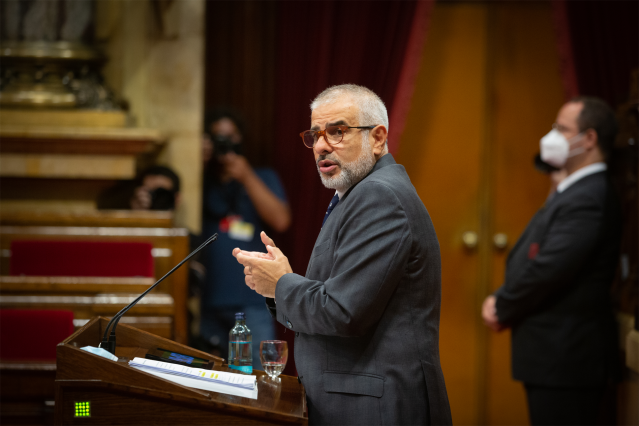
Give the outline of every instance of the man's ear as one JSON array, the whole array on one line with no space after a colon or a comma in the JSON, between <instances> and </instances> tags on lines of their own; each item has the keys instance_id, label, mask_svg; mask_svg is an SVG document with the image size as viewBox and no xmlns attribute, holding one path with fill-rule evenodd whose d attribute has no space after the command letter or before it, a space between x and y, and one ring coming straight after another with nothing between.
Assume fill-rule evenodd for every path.
<instances>
[{"instance_id":1,"label":"man's ear","mask_svg":"<svg viewBox=\"0 0 639 426\"><path fill-rule=\"evenodd\" d=\"M174 196L175 198L175 208L177 209L180 205L182 201L182 196L181 192L176 192Z\"/></svg>"},{"instance_id":2,"label":"man's ear","mask_svg":"<svg viewBox=\"0 0 639 426\"><path fill-rule=\"evenodd\" d=\"M386 147L386 143L388 132L385 126L381 125L378 125L370 131L369 137L372 138L373 154L378 157L385 153Z\"/></svg>"},{"instance_id":3,"label":"man's ear","mask_svg":"<svg viewBox=\"0 0 639 426\"><path fill-rule=\"evenodd\" d=\"M598 146L598 136L596 130L589 128L584 133L583 143L584 148L588 149L588 150Z\"/></svg>"}]
</instances>

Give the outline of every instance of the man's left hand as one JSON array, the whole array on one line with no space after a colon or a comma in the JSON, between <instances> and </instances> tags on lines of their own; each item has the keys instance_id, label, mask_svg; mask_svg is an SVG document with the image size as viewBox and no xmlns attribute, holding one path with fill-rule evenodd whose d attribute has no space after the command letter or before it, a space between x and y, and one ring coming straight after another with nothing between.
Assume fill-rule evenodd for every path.
<instances>
[{"instance_id":1,"label":"man's left hand","mask_svg":"<svg viewBox=\"0 0 639 426\"><path fill-rule=\"evenodd\" d=\"M261 236L268 253L250 252L241 250L238 248L233 249L233 254L239 263L244 265L245 283L252 289L261 295L267 297L274 298L276 285L278 281L283 275L293 272L288 260L279 248L275 247L272 240L263 232Z\"/></svg>"},{"instance_id":2,"label":"man's left hand","mask_svg":"<svg viewBox=\"0 0 639 426\"><path fill-rule=\"evenodd\" d=\"M507 328L507 327L501 324L498 319L496 309L496 297L493 295L489 295L485 300L482 307L482 316L485 325L494 331L497 332L501 331Z\"/></svg>"}]
</instances>

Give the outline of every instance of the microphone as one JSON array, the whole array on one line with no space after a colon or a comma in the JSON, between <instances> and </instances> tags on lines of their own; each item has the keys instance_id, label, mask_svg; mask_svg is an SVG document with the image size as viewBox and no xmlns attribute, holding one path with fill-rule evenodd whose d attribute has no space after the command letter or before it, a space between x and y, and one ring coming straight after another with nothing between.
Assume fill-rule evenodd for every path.
<instances>
[{"instance_id":1,"label":"microphone","mask_svg":"<svg viewBox=\"0 0 639 426\"><path fill-rule=\"evenodd\" d=\"M192 252L176 266L172 269L154 284L145 291L132 302L121 310L115 315L112 318L107 325L105 331L102 341L99 346L114 355L115 355L116 340L115 334L115 330L120 319L126 312L134 306L147 294L166 278L192 257L203 249L217 239L218 235L219 234L215 233L196 249ZM109 330L112 326L111 333L109 336Z\"/></svg>"}]
</instances>

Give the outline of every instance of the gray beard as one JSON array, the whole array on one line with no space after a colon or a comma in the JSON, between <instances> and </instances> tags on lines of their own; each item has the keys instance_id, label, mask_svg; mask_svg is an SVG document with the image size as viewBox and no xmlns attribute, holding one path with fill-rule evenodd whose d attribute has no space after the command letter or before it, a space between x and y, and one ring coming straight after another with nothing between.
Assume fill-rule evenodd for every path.
<instances>
[{"instance_id":1,"label":"gray beard","mask_svg":"<svg viewBox=\"0 0 639 426\"><path fill-rule=\"evenodd\" d=\"M323 184L326 188L333 189L342 192L346 190L360 181L371 171L375 164L375 158L372 152L366 146L362 146L363 151L359 158L352 162L348 163L341 163L336 159L330 158L330 155L318 158L318 162L325 159L329 159L338 163L341 170L340 175L333 177L328 177L323 175L319 170L319 166L317 166L320 177ZM367 142L362 141L362 144L366 143L368 145L367 139L363 139Z\"/></svg>"}]
</instances>

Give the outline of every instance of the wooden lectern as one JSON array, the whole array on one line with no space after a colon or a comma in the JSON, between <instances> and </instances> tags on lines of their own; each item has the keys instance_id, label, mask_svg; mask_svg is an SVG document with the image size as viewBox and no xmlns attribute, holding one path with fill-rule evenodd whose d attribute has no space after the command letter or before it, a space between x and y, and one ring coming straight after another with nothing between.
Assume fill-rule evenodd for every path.
<instances>
[{"instance_id":1,"label":"wooden lectern","mask_svg":"<svg viewBox=\"0 0 639 426\"><path fill-rule=\"evenodd\" d=\"M109 319L97 316L57 346L57 365L55 419L55 425L115 424L138 425L155 424L178 425L240 425L307 424L304 388L295 377L287 376L271 379L263 371L253 371L257 378L258 396L256 400L186 387L130 367L127 362L135 357L144 357L148 350L159 347L188 355L215 361L215 370L233 371L222 365L222 359L169 340L123 324L118 325L116 355L121 359L116 362L79 349L85 346L98 346Z\"/></svg>"}]
</instances>

